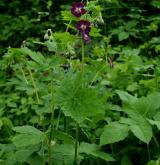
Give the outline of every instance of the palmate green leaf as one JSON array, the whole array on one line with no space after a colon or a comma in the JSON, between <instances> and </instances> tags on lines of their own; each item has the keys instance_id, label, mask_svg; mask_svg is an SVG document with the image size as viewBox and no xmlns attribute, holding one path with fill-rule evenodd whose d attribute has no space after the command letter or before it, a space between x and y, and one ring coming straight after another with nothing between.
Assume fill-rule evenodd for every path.
<instances>
[{"instance_id":1,"label":"palmate green leaf","mask_svg":"<svg viewBox=\"0 0 160 165\"><path fill-rule=\"evenodd\" d=\"M29 48L25 47L24 48L20 48L19 51L23 54L30 56L32 60L33 60L39 64L42 65L44 64L45 60L44 56L39 52L35 52L30 50Z\"/></svg>"},{"instance_id":2,"label":"palmate green leaf","mask_svg":"<svg viewBox=\"0 0 160 165\"><path fill-rule=\"evenodd\" d=\"M128 125L122 124L118 122L112 122L110 123L104 127L104 130L100 138L100 145L110 144L113 143L118 142L125 139L128 135L129 128Z\"/></svg>"},{"instance_id":3,"label":"palmate green leaf","mask_svg":"<svg viewBox=\"0 0 160 165\"><path fill-rule=\"evenodd\" d=\"M64 21L68 21L73 20L77 21L78 20L77 17L74 16L70 11L66 10L65 11L61 11L61 14Z\"/></svg>"},{"instance_id":4,"label":"palmate green leaf","mask_svg":"<svg viewBox=\"0 0 160 165\"><path fill-rule=\"evenodd\" d=\"M100 150L100 146L99 146L95 144L91 144L83 142L80 144L79 151L79 153L85 153L85 154L94 156L94 157L102 159L106 161L115 161L115 159L110 155L112 154L105 153L101 151Z\"/></svg>"},{"instance_id":5,"label":"palmate green leaf","mask_svg":"<svg viewBox=\"0 0 160 165\"><path fill-rule=\"evenodd\" d=\"M70 73L65 76L65 78L60 82L59 86L56 91L56 104L57 102L58 106L61 106L63 111L66 116L69 116L79 123L86 119L88 117L94 116L99 113L102 113L103 111L103 106L100 100L101 99L97 97L98 93L96 89L85 86L86 85L83 86L84 83L82 79L81 73L74 73L70 74Z\"/></svg>"},{"instance_id":6,"label":"palmate green leaf","mask_svg":"<svg viewBox=\"0 0 160 165\"><path fill-rule=\"evenodd\" d=\"M67 53L71 54L75 54L74 47L76 40L77 42L77 38L76 36L71 34L67 32L61 33L60 33L57 32L53 34L54 40L56 43L56 52L58 53L69 54Z\"/></svg>"},{"instance_id":7,"label":"palmate green leaf","mask_svg":"<svg viewBox=\"0 0 160 165\"><path fill-rule=\"evenodd\" d=\"M102 36L99 32L101 31L95 28L91 28L90 35L90 36L95 37L102 37Z\"/></svg>"}]
</instances>

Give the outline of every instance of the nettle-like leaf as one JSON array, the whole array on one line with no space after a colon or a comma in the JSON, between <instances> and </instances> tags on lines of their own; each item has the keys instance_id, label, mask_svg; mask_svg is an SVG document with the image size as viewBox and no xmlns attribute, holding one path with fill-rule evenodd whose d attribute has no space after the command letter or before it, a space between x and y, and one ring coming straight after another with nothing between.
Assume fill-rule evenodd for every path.
<instances>
[{"instance_id":1,"label":"nettle-like leaf","mask_svg":"<svg viewBox=\"0 0 160 165\"><path fill-rule=\"evenodd\" d=\"M53 162L55 165L59 165L66 164L64 165L74 164L74 153L75 155L74 151L75 153L74 145L72 144L55 144L53 147L53 152L52 154L53 158ZM79 157L78 155L78 160L81 160L82 158L83 157Z\"/></svg>"},{"instance_id":2,"label":"nettle-like leaf","mask_svg":"<svg viewBox=\"0 0 160 165\"><path fill-rule=\"evenodd\" d=\"M127 124L129 125L129 128L136 137L145 143L149 144L150 141L152 137L152 128L148 121L142 116L140 114L136 113L131 113L128 115L132 118L121 118L120 123Z\"/></svg>"},{"instance_id":3,"label":"nettle-like leaf","mask_svg":"<svg viewBox=\"0 0 160 165\"><path fill-rule=\"evenodd\" d=\"M118 142L125 139L128 135L129 128L128 125L122 124L118 122L112 122L110 123L104 127L104 130L100 138L100 145L110 144L113 143Z\"/></svg>"},{"instance_id":4,"label":"nettle-like leaf","mask_svg":"<svg viewBox=\"0 0 160 165\"><path fill-rule=\"evenodd\" d=\"M101 151L100 150L100 146L99 146L95 144L91 144L83 142L80 144L79 151L79 153L84 153L88 155L90 155L94 157L102 159L106 161L115 161L115 159L110 155L112 154L105 153Z\"/></svg>"},{"instance_id":5,"label":"nettle-like leaf","mask_svg":"<svg viewBox=\"0 0 160 165\"><path fill-rule=\"evenodd\" d=\"M135 112L140 114L145 117L149 117L152 118L157 112L158 111L159 111L160 106L159 97L160 99L160 94L159 92L155 92L150 94L146 97L137 98L137 97L131 95L126 92L117 90L117 92L119 96L123 103L125 103L124 108L126 113Z\"/></svg>"},{"instance_id":6,"label":"nettle-like leaf","mask_svg":"<svg viewBox=\"0 0 160 165\"><path fill-rule=\"evenodd\" d=\"M18 134L15 135L12 139L13 142L16 147L19 148L27 147L39 144L40 143L43 141L45 136L44 137L44 133L33 127L28 125L24 126L15 127L12 129L18 133Z\"/></svg>"},{"instance_id":7,"label":"nettle-like leaf","mask_svg":"<svg viewBox=\"0 0 160 165\"><path fill-rule=\"evenodd\" d=\"M99 98L98 99L98 94L97 90L86 85L83 85L84 83L81 73L74 73L70 74L70 73L65 75L67 76L62 80L61 81L58 88L57 87L56 96L56 101L59 106L61 106L63 111L66 116L69 116L79 123L86 119L87 117L94 116L97 114L102 112L103 108L103 106Z\"/></svg>"},{"instance_id":8,"label":"nettle-like leaf","mask_svg":"<svg viewBox=\"0 0 160 165\"><path fill-rule=\"evenodd\" d=\"M133 104L137 101L137 97L133 96L128 93L124 91L116 90L116 92L119 96L122 101L126 104Z\"/></svg>"},{"instance_id":9,"label":"nettle-like leaf","mask_svg":"<svg viewBox=\"0 0 160 165\"><path fill-rule=\"evenodd\" d=\"M156 92L154 93L153 93L149 95L146 97L142 97L139 99L137 101L132 107L132 109L138 112L144 116L151 117L153 117L156 113L159 108L160 108L160 104L159 99L160 97L160 93Z\"/></svg>"},{"instance_id":10,"label":"nettle-like leaf","mask_svg":"<svg viewBox=\"0 0 160 165\"><path fill-rule=\"evenodd\" d=\"M30 50L29 48L25 47L23 48L19 48L21 49L17 50L23 54L28 55L32 60L41 65L43 65L45 61L45 59L43 55L39 52L35 52Z\"/></svg>"}]
</instances>

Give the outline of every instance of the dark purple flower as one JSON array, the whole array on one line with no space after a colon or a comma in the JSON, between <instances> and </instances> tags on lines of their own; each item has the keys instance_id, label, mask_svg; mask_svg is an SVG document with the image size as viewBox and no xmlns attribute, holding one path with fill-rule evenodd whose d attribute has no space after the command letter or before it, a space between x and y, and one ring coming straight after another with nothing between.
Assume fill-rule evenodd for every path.
<instances>
[{"instance_id":1,"label":"dark purple flower","mask_svg":"<svg viewBox=\"0 0 160 165\"><path fill-rule=\"evenodd\" d=\"M89 34L82 33L82 37L85 44L88 44L91 40L91 36L90 38Z\"/></svg>"},{"instance_id":2,"label":"dark purple flower","mask_svg":"<svg viewBox=\"0 0 160 165\"><path fill-rule=\"evenodd\" d=\"M81 2L76 2L72 5L71 9L71 13L77 17L79 17L87 12L86 11L84 8L84 4Z\"/></svg>"},{"instance_id":3,"label":"dark purple flower","mask_svg":"<svg viewBox=\"0 0 160 165\"><path fill-rule=\"evenodd\" d=\"M91 29L90 24L90 22L86 20L81 20L77 23L76 27L79 31L79 32L87 34L89 33Z\"/></svg>"}]
</instances>

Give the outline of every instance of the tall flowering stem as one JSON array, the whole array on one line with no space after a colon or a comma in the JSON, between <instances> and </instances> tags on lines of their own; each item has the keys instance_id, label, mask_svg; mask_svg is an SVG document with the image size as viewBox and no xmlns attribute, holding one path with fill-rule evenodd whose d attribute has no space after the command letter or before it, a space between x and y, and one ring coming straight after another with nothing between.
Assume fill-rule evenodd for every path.
<instances>
[{"instance_id":1,"label":"tall flowering stem","mask_svg":"<svg viewBox=\"0 0 160 165\"><path fill-rule=\"evenodd\" d=\"M81 52L82 68L82 72L81 76L82 74L82 80L83 78L84 71L85 57L85 44L89 43L91 39L89 35L89 33L91 29L90 22L87 20L83 20L81 19L77 22L76 27L77 30L81 36ZM72 5L71 9L71 13L75 16L79 18L80 17L84 14L86 13L85 7L83 3L81 2L76 2ZM75 139L75 148L74 163L75 165L79 164L77 163L78 147L79 130L79 123L76 122Z\"/></svg>"},{"instance_id":2,"label":"tall flowering stem","mask_svg":"<svg viewBox=\"0 0 160 165\"><path fill-rule=\"evenodd\" d=\"M31 70L29 66L27 68L30 76L31 78L31 80L33 87L34 88L37 101L37 104L40 104L40 101L38 91L34 78Z\"/></svg>"},{"instance_id":3,"label":"tall flowering stem","mask_svg":"<svg viewBox=\"0 0 160 165\"><path fill-rule=\"evenodd\" d=\"M82 74L84 70L85 56L85 47L83 39L81 39L81 45L82 53L81 51L82 64Z\"/></svg>"},{"instance_id":4,"label":"tall flowering stem","mask_svg":"<svg viewBox=\"0 0 160 165\"><path fill-rule=\"evenodd\" d=\"M48 159L49 165L52 165L52 159L51 155L52 147L52 141L54 129L54 112L55 106L54 91L54 84L53 80L54 82L53 73L53 69L51 69L51 101L52 99L51 103L52 101L51 109L51 113L50 128L50 132L48 146Z\"/></svg>"}]
</instances>

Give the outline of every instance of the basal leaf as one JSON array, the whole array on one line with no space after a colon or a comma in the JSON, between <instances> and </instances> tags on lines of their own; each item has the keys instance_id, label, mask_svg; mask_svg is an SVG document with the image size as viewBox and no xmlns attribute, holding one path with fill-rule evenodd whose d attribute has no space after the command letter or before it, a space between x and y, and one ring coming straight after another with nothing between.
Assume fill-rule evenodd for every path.
<instances>
[{"instance_id":1,"label":"basal leaf","mask_svg":"<svg viewBox=\"0 0 160 165\"><path fill-rule=\"evenodd\" d=\"M62 108L65 115L68 116L72 117L73 119L79 123L86 119L86 117L89 117L94 116L99 113L102 113L103 107L102 103L101 102L99 98L98 100L98 93L96 89L95 88L91 88L87 86L83 86L82 84L84 83L82 79L80 72L79 74L75 74L71 75L69 74L62 80L57 89L56 96L56 101Z\"/></svg>"}]
</instances>

